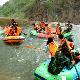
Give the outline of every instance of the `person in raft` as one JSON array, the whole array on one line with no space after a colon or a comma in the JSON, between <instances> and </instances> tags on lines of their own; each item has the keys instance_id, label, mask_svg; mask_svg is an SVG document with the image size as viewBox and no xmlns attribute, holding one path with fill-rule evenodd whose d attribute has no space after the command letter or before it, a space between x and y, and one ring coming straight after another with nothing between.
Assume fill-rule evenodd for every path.
<instances>
[{"instance_id":1,"label":"person in raft","mask_svg":"<svg viewBox=\"0 0 80 80\"><path fill-rule=\"evenodd\" d=\"M65 32L70 32L71 31L73 26L72 25L70 21L69 20L67 24L65 24L66 28Z\"/></svg>"},{"instance_id":2,"label":"person in raft","mask_svg":"<svg viewBox=\"0 0 80 80\"><path fill-rule=\"evenodd\" d=\"M45 25L45 33L49 35L53 34L52 25L47 23Z\"/></svg>"},{"instance_id":3,"label":"person in raft","mask_svg":"<svg viewBox=\"0 0 80 80\"><path fill-rule=\"evenodd\" d=\"M19 36L21 34L22 30L20 27L19 28L17 23L13 18L11 21L12 25L11 26L10 33L9 31L10 36Z\"/></svg>"},{"instance_id":4,"label":"person in raft","mask_svg":"<svg viewBox=\"0 0 80 80\"><path fill-rule=\"evenodd\" d=\"M62 49L61 49L62 52L65 53L65 56L69 58L72 64L74 64L77 63L80 60L80 51L79 52L74 49L74 43L71 37L65 39L63 38L63 35L59 36L60 37L60 43L62 45ZM64 47L66 48L64 49ZM65 47L66 46L66 47ZM68 50L67 49L68 49ZM67 51L66 50L67 50ZM75 52L74 51L75 51Z\"/></svg>"},{"instance_id":5,"label":"person in raft","mask_svg":"<svg viewBox=\"0 0 80 80\"><path fill-rule=\"evenodd\" d=\"M34 30L38 30L37 29L35 25L35 23L32 24Z\"/></svg>"},{"instance_id":6,"label":"person in raft","mask_svg":"<svg viewBox=\"0 0 80 80\"><path fill-rule=\"evenodd\" d=\"M33 25L33 29L40 33L41 32L41 28L39 23L36 24L36 23L31 24Z\"/></svg>"},{"instance_id":7,"label":"person in raft","mask_svg":"<svg viewBox=\"0 0 80 80\"><path fill-rule=\"evenodd\" d=\"M14 27L18 26L17 22L13 19L11 19L12 28L13 27Z\"/></svg>"},{"instance_id":8,"label":"person in raft","mask_svg":"<svg viewBox=\"0 0 80 80\"><path fill-rule=\"evenodd\" d=\"M56 25L56 34L59 35L61 34L62 30L59 23Z\"/></svg>"},{"instance_id":9,"label":"person in raft","mask_svg":"<svg viewBox=\"0 0 80 80\"><path fill-rule=\"evenodd\" d=\"M71 52L71 50L70 50L71 48L70 47L72 46L70 44L67 44L67 42L66 39L64 39L60 46L60 44L56 52L55 52L55 56L53 56L51 57L51 60L48 66L48 70L51 74L56 75L59 74L65 66L69 71L73 66L75 64L74 56L73 56L73 52ZM68 39L68 41L72 42L71 39ZM60 38L63 39L62 36L59 35ZM73 48L72 48L73 49ZM77 60L77 59L76 60Z\"/></svg>"},{"instance_id":10,"label":"person in raft","mask_svg":"<svg viewBox=\"0 0 80 80\"><path fill-rule=\"evenodd\" d=\"M40 24L41 26L41 30L44 30L45 32L45 24L47 24L43 21L42 20Z\"/></svg>"},{"instance_id":11,"label":"person in raft","mask_svg":"<svg viewBox=\"0 0 80 80\"><path fill-rule=\"evenodd\" d=\"M54 38L48 38L48 40L46 46L46 52L49 51L49 57L50 59L53 55L54 57L56 52L58 48L58 47L57 43L52 39Z\"/></svg>"}]
</instances>

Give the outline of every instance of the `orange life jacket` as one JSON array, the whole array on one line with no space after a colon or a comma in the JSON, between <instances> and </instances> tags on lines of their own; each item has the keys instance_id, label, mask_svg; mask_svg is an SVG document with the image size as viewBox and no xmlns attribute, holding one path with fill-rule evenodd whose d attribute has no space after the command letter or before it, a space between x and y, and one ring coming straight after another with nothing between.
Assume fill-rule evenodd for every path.
<instances>
[{"instance_id":1,"label":"orange life jacket","mask_svg":"<svg viewBox=\"0 0 80 80\"><path fill-rule=\"evenodd\" d=\"M74 49L74 43L67 40L66 41L69 49L72 50Z\"/></svg>"},{"instance_id":2,"label":"orange life jacket","mask_svg":"<svg viewBox=\"0 0 80 80\"><path fill-rule=\"evenodd\" d=\"M11 35L18 36L19 36L22 31L23 30L19 27L17 27L17 31L15 33L15 30L13 28L9 27L5 27L4 31L6 35L13 36Z\"/></svg>"},{"instance_id":3,"label":"orange life jacket","mask_svg":"<svg viewBox=\"0 0 80 80\"><path fill-rule=\"evenodd\" d=\"M66 41L67 45L69 49L69 50L73 50L74 48L74 43L67 40ZM60 39L59 42L59 44L62 44L64 41L64 39Z\"/></svg>"},{"instance_id":4,"label":"orange life jacket","mask_svg":"<svg viewBox=\"0 0 80 80\"><path fill-rule=\"evenodd\" d=\"M57 52L58 47L57 43L53 42L49 43L49 51L51 56L55 56L56 50Z\"/></svg>"},{"instance_id":5,"label":"orange life jacket","mask_svg":"<svg viewBox=\"0 0 80 80\"><path fill-rule=\"evenodd\" d=\"M10 30L10 26L9 28L8 26L4 28L4 32L7 36Z\"/></svg>"},{"instance_id":6,"label":"orange life jacket","mask_svg":"<svg viewBox=\"0 0 80 80\"><path fill-rule=\"evenodd\" d=\"M16 31L15 36L19 36L22 31L23 30L19 27L17 27L17 33Z\"/></svg>"},{"instance_id":7,"label":"orange life jacket","mask_svg":"<svg viewBox=\"0 0 80 80\"><path fill-rule=\"evenodd\" d=\"M56 33L57 35L61 34L61 30L60 26L57 25L56 28Z\"/></svg>"},{"instance_id":8,"label":"orange life jacket","mask_svg":"<svg viewBox=\"0 0 80 80\"><path fill-rule=\"evenodd\" d=\"M6 27L5 26L4 31L6 35L10 35L11 36L14 32L12 28L10 27Z\"/></svg>"},{"instance_id":9,"label":"orange life jacket","mask_svg":"<svg viewBox=\"0 0 80 80\"><path fill-rule=\"evenodd\" d=\"M52 34L53 32L52 28L50 27L46 27L45 30L47 34Z\"/></svg>"},{"instance_id":10,"label":"orange life jacket","mask_svg":"<svg viewBox=\"0 0 80 80\"><path fill-rule=\"evenodd\" d=\"M44 28L45 28L45 22L41 22L41 27Z\"/></svg>"}]
</instances>

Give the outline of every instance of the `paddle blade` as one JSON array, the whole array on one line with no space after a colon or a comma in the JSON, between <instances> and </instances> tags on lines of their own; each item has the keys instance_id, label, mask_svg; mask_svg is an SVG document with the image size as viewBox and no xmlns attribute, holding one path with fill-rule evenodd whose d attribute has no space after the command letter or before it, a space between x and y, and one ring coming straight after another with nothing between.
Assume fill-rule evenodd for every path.
<instances>
[{"instance_id":1,"label":"paddle blade","mask_svg":"<svg viewBox=\"0 0 80 80\"><path fill-rule=\"evenodd\" d=\"M28 46L25 46L25 48L34 48L34 46L30 46L32 45Z\"/></svg>"}]
</instances>

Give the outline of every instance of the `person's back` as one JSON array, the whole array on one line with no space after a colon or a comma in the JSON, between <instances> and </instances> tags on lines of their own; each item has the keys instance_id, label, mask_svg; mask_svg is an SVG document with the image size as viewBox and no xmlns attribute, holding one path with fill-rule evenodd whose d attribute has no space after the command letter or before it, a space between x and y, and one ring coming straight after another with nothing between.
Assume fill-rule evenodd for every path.
<instances>
[{"instance_id":1,"label":"person's back","mask_svg":"<svg viewBox=\"0 0 80 80\"><path fill-rule=\"evenodd\" d=\"M22 30L20 27L17 27L15 30L14 34L16 35L14 36L19 36L21 34Z\"/></svg>"},{"instance_id":2,"label":"person's back","mask_svg":"<svg viewBox=\"0 0 80 80\"><path fill-rule=\"evenodd\" d=\"M50 43L49 44L49 51L51 56L55 56L55 54L58 48L58 46L56 42L52 42Z\"/></svg>"},{"instance_id":3,"label":"person's back","mask_svg":"<svg viewBox=\"0 0 80 80\"><path fill-rule=\"evenodd\" d=\"M58 46L57 44L54 40L53 42L53 38L48 38L48 39L47 43L49 52L52 58L52 56L55 56L56 50L57 52Z\"/></svg>"},{"instance_id":4,"label":"person's back","mask_svg":"<svg viewBox=\"0 0 80 80\"><path fill-rule=\"evenodd\" d=\"M62 30L61 29L59 22L56 27L56 34L59 35L60 35Z\"/></svg>"},{"instance_id":5,"label":"person's back","mask_svg":"<svg viewBox=\"0 0 80 80\"><path fill-rule=\"evenodd\" d=\"M48 24L45 24L45 32L50 35L53 33L52 27Z\"/></svg>"},{"instance_id":6,"label":"person's back","mask_svg":"<svg viewBox=\"0 0 80 80\"><path fill-rule=\"evenodd\" d=\"M51 60L48 66L48 70L51 74L56 75L60 73L65 66L67 69L71 69L73 66L70 61L69 58L67 58L64 54L59 51L57 51L55 56L50 58L52 59Z\"/></svg>"}]
</instances>

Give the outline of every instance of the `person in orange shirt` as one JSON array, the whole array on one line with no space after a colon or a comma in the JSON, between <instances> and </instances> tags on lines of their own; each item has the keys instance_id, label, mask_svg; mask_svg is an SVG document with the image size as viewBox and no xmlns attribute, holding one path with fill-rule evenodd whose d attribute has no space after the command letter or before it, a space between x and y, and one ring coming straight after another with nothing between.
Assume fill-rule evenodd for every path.
<instances>
[{"instance_id":1,"label":"person in orange shirt","mask_svg":"<svg viewBox=\"0 0 80 80\"><path fill-rule=\"evenodd\" d=\"M56 52L58 48L58 47L57 43L52 39L54 38L48 38L47 45L47 51L49 51L51 57L55 56Z\"/></svg>"},{"instance_id":2,"label":"person in orange shirt","mask_svg":"<svg viewBox=\"0 0 80 80\"><path fill-rule=\"evenodd\" d=\"M56 34L59 35L60 35L62 30L59 23L58 23L56 27Z\"/></svg>"},{"instance_id":3,"label":"person in orange shirt","mask_svg":"<svg viewBox=\"0 0 80 80\"><path fill-rule=\"evenodd\" d=\"M50 24L45 24L45 32L48 34L53 34L53 32L52 28Z\"/></svg>"}]
</instances>

